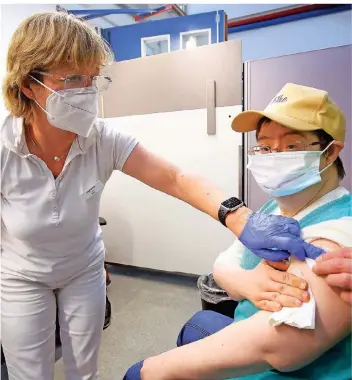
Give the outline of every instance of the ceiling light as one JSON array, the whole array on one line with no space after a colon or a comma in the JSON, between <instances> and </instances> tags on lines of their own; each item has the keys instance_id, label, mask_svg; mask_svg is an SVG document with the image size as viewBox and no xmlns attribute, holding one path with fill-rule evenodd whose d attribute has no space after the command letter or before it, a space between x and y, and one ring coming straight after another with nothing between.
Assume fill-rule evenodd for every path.
<instances>
[{"instance_id":1,"label":"ceiling light","mask_svg":"<svg viewBox=\"0 0 352 380\"><path fill-rule=\"evenodd\" d=\"M197 42L195 38L195 37L192 36L187 40L186 45L186 49L191 49L197 47Z\"/></svg>"}]
</instances>

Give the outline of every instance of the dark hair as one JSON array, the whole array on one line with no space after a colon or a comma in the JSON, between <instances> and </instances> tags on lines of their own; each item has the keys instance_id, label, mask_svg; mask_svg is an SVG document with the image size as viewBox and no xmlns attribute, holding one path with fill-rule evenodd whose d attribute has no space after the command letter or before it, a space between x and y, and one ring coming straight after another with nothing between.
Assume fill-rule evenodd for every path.
<instances>
[{"instance_id":1,"label":"dark hair","mask_svg":"<svg viewBox=\"0 0 352 380\"><path fill-rule=\"evenodd\" d=\"M312 132L316 134L318 139L323 142L321 145L321 149L323 150L334 140L332 136L320 128L319 130L313 131ZM344 168L343 163L340 157L338 156L335 161L334 163L336 167L338 175L338 177L341 181L345 176L346 174ZM272 120L264 116L258 121L256 133L256 137L258 140L258 136L261 128L264 124L272 122L270 121Z\"/></svg>"},{"instance_id":2,"label":"dark hair","mask_svg":"<svg viewBox=\"0 0 352 380\"><path fill-rule=\"evenodd\" d=\"M44 78L44 75L43 75L38 72L45 72L46 70L42 68L39 68L32 71L28 74L28 80L33 82L38 83L31 77L33 77L40 81L41 82L43 82Z\"/></svg>"}]
</instances>

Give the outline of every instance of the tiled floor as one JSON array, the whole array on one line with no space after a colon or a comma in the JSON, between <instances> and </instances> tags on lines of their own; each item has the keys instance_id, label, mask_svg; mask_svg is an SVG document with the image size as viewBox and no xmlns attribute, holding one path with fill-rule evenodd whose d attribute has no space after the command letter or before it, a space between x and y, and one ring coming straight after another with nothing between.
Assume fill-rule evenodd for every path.
<instances>
[{"instance_id":1,"label":"tiled floor","mask_svg":"<svg viewBox=\"0 0 352 380\"><path fill-rule=\"evenodd\" d=\"M109 328L104 331L100 362L100 380L121 380L129 366L142 359L174 347L178 333L183 325L201 306L195 279L186 278L167 274L152 273L126 268L114 268L110 269L112 283L109 287L108 295L112 305L112 322ZM62 359L56 364L55 373L55 380L64 380Z\"/></svg>"}]
</instances>

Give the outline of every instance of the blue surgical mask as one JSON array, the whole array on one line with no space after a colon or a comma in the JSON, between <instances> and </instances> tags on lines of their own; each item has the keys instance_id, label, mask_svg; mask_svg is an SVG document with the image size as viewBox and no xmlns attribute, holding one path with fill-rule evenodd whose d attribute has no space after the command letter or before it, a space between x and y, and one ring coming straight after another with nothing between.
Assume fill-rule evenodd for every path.
<instances>
[{"instance_id":1,"label":"blue surgical mask","mask_svg":"<svg viewBox=\"0 0 352 380\"><path fill-rule=\"evenodd\" d=\"M334 142L331 142L327 148L322 151L309 151L287 152L274 153L259 155L249 155L247 168L251 171L257 183L265 192L274 197L279 197L291 195L299 192L315 184L321 182L321 173L333 164L332 163L327 166L320 172L320 160L321 156L330 146Z\"/></svg>"}]
</instances>

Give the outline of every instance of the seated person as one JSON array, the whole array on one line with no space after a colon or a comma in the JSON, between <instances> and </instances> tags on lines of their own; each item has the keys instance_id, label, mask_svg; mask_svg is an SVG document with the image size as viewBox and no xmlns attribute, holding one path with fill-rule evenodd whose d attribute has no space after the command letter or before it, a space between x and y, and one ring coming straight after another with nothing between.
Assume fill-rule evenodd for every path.
<instances>
[{"instance_id":1,"label":"seated person","mask_svg":"<svg viewBox=\"0 0 352 380\"><path fill-rule=\"evenodd\" d=\"M214 266L214 279L236 300L240 301L235 314L235 320L213 312L203 311L195 315L183 328L178 339L178 348L146 360L131 367L124 380L239 379L253 380L290 379L346 380L351 378L351 306L340 297L341 290L329 286L325 279L314 274L308 264L310 260L300 261L291 256L290 269L298 268L303 275L304 280L285 272L288 266L286 262L276 263L264 261L247 249L237 240L229 249L220 255ZM296 219L302 228L303 238L326 251L352 246L352 198L350 193L339 184L345 173L339 154L344 145L345 131L345 119L341 110L332 102L324 91L288 83L263 112L248 111L238 115L233 122L233 129L242 132L256 130L258 145L249 150L249 168L260 187L273 197L259 212L265 214L279 214ZM268 323L271 312L278 310L283 306L297 306L308 300L307 284L314 296L316 308L314 329L302 329L283 324L275 328ZM263 250L263 257L269 256L278 261L274 251Z\"/></svg>"}]
</instances>

